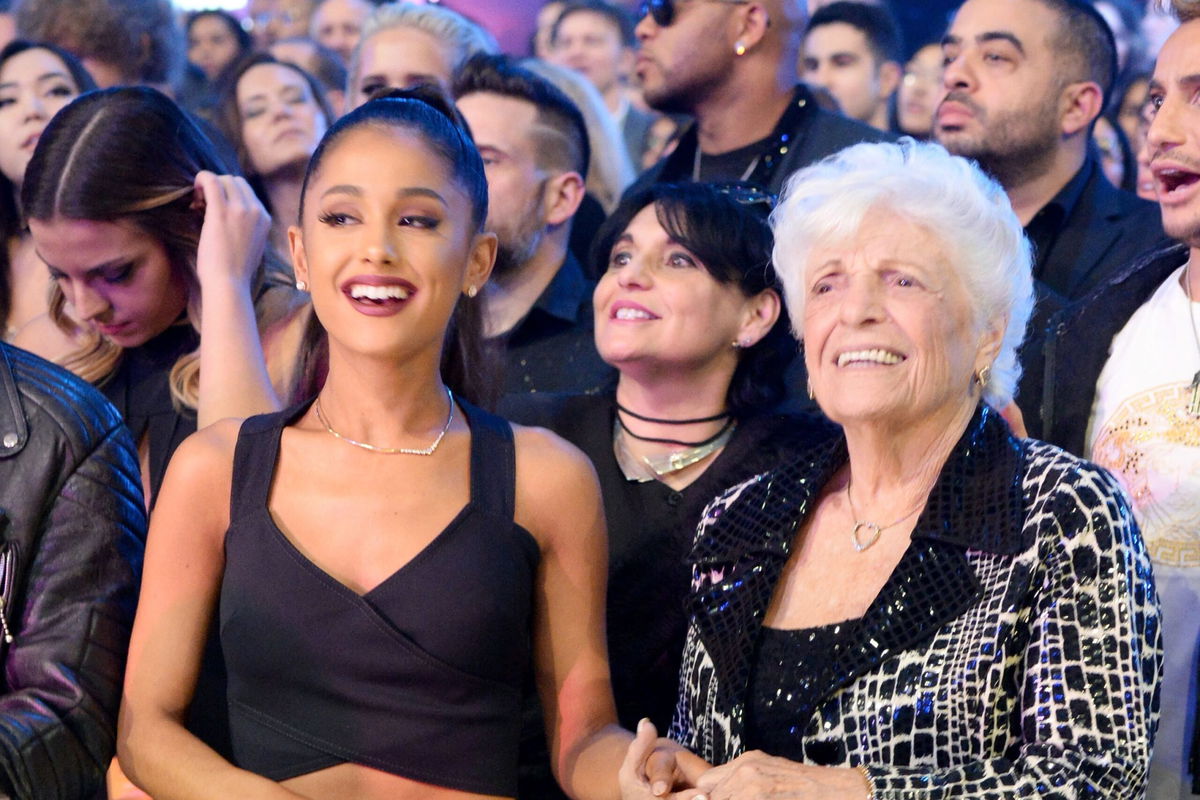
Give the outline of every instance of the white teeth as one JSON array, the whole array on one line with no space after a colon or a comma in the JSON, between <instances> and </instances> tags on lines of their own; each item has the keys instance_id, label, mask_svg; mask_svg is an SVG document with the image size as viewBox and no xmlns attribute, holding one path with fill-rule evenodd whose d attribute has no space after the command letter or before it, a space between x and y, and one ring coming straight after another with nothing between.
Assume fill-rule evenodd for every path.
<instances>
[{"instance_id":1,"label":"white teeth","mask_svg":"<svg viewBox=\"0 0 1200 800\"><path fill-rule=\"evenodd\" d=\"M355 284L350 287L350 296L355 299L367 299L380 301L392 299L399 300L404 300L408 298L409 294L405 289L397 285L378 286L374 285Z\"/></svg>"},{"instance_id":2,"label":"white teeth","mask_svg":"<svg viewBox=\"0 0 1200 800\"><path fill-rule=\"evenodd\" d=\"M862 362L886 364L890 365L899 363L904 360L900 355L884 349L868 349L870 350L851 351L842 353L838 356L837 365L841 367L853 362Z\"/></svg>"},{"instance_id":3,"label":"white teeth","mask_svg":"<svg viewBox=\"0 0 1200 800\"><path fill-rule=\"evenodd\" d=\"M614 315L616 319L625 320L631 320L654 319L651 314L643 310L631 307L621 307L616 311Z\"/></svg>"}]
</instances>

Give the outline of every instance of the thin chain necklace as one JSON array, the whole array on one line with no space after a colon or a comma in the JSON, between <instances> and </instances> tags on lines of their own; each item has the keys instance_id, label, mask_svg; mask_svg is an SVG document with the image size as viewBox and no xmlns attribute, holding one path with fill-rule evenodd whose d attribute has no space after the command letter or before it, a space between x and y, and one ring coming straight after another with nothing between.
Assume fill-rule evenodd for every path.
<instances>
[{"instance_id":1,"label":"thin chain necklace","mask_svg":"<svg viewBox=\"0 0 1200 800\"><path fill-rule=\"evenodd\" d=\"M1198 333L1190 292L1190 279L1191 259L1189 258L1184 270L1184 294L1191 326L1198 353L1200 353L1200 333ZM1194 417L1200 417L1200 371L1197 371L1189 387L1191 392L1187 408L1187 413Z\"/></svg>"},{"instance_id":2,"label":"thin chain necklace","mask_svg":"<svg viewBox=\"0 0 1200 800\"><path fill-rule=\"evenodd\" d=\"M446 422L432 443L427 447L422 449L408 448L384 448L355 440L336 431L327 420L322 411L320 397L316 398L315 407L316 415L329 434L351 445L373 452L383 454L399 454L421 456L430 456L435 453L453 422L455 404L451 390L446 386L447 395L449 402L449 412Z\"/></svg>"},{"instance_id":3,"label":"thin chain necklace","mask_svg":"<svg viewBox=\"0 0 1200 800\"><path fill-rule=\"evenodd\" d=\"M896 520L886 525L881 525L868 520L861 520L853 502L851 490L851 484L848 480L846 494L854 520L854 525L851 532L852 542L857 552L862 552L868 549L878 541L882 532L896 526L910 517L925 503L927 498L923 497L912 509ZM860 531L865 528L869 533L869 538L864 541L860 538Z\"/></svg>"}]
</instances>

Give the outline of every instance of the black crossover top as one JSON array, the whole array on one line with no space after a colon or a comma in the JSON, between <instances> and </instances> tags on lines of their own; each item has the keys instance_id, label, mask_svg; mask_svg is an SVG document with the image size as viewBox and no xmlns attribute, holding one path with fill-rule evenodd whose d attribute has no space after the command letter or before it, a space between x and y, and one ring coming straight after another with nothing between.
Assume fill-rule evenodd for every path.
<instances>
[{"instance_id":1,"label":"black crossover top","mask_svg":"<svg viewBox=\"0 0 1200 800\"><path fill-rule=\"evenodd\" d=\"M225 537L226 564L220 599L220 635L229 677L228 698L234 764L277 781L349 761L434 785L491 795L515 796L522 685L531 661L532 591L540 554L536 539L513 521L515 494L515 451L509 423L459 400L471 427L470 500L458 515L424 550L369 592L359 596L305 557L278 528L267 507L282 429L296 420L307 406L248 419L240 430L235 452L230 526Z\"/></svg>"}]
</instances>

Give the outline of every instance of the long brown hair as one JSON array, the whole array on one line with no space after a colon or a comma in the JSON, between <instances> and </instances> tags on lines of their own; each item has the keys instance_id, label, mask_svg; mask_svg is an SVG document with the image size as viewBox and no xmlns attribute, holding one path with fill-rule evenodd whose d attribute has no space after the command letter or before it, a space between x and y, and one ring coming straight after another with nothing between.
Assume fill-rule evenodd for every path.
<instances>
[{"instance_id":1,"label":"long brown hair","mask_svg":"<svg viewBox=\"0 0 1200 800\"><path fill-rule=\"evenodd\" d=\"M164 94L139 86L96 91L82 96L62 109L46 128L27 170L21 199L27 218L49 220L59 217L82 220L128 221L163 244L171 264L185 282L187 293L187 321L199 332L201 297L196 268L196 255L204 214L193 206L195 176L203 170L236 175L235 167L224 162L206 135ZM64 365L91 382L100 383L112 375L121 360L122 348L93 330L84 330L65 314L65 296L56 285L51 298L51 319L82 345L64 360ZM195 409L199 398L199 350L183 355L170 370L171 394L177 405ZM297 309L302 301L255 303L259 332ZM291 283L284 274L271 275L261 263L252 282L252 297L259 298L265 285Z\"/></svg>"}]
</instances>

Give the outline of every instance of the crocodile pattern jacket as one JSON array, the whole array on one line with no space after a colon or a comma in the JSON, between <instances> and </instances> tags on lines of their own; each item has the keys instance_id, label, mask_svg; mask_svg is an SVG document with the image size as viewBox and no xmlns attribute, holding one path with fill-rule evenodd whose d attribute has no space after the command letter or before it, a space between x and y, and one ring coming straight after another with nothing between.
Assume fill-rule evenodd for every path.
<instances>
[{"instance_id":1,"label":"crocodile pattern jacket","mask_svg":"<svg viewBox=\"0 0 1200 800\"><path fill-rule=\"evenodd\" d=\"M946 462L912 534L911 545L837 657L840 676L807 720L797 720L794 730L808 764L867 767L879 800L935 800L953 797L1132 798L1144 796L1147 767L1157 720L1161 651L1157 601L1148 557L1129 508L1115 480L1103 470L1045 443L1015 439L997 413L982 405ZM670 736L713 763L725 763L744 751L747 690L758 632L795 536L826 482L848 460L844 438L835 431L804 458L733 487L707 507L694 540L691 621L684 653L679 701Z\"/></svg>"}]
</instances>

